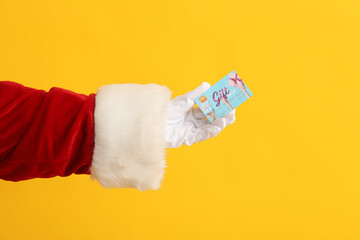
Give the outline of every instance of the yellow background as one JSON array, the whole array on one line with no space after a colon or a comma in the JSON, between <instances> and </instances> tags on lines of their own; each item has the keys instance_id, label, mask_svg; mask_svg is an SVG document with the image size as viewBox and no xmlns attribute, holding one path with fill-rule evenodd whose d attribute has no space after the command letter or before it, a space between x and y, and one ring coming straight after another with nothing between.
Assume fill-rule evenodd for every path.
<instances>
[{"instance_id":1,"label":"yellow background","mask_svg":"<svg viewBox=\"0 0 360 240\"><path fill-rule=\"evenodd\" d=\"M132 189L105 189L85 175L64 178L38 179L16 183L0 181L0 239L157 239L244 239L248 240L263 239L285 240L308 239L360 239L360 225L359 82L360 2L356 0L255 1L251 0L197 1L72 1L26 1L0 0L0 79L15 81L31 87L47 90L54 86L88 94L105 84L116 83L156 83L168 86L172 91L172 96L187 93L205 80L213 84L233 70L237 71L255 95L236 110L237 121L215 138L189 147L167 150L168 167L161 190L142 192Z\"/></svg>"}]
</instances>

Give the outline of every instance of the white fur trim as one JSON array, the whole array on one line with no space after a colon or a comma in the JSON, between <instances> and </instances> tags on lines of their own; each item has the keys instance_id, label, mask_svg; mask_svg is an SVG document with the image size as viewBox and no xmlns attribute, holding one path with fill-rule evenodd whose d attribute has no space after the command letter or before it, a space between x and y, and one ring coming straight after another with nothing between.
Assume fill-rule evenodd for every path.
<instances>
[{"instance_id":1,"label":"white fur trim","mask_svg":"<svg viewBox=\"0 0 360 240\"><path fill-rule=\"evenodd\" d=\"M91 177L96 179L103 187L136 188L140 190L157 189L160 187L166 165L165 156L164 127L167 108L171 97L171 92L167 87L155 84L114 84L110 85L105 85L97 90L94 114L95 128L95 145L91 169Z\"/></svg>"}]
</instances>

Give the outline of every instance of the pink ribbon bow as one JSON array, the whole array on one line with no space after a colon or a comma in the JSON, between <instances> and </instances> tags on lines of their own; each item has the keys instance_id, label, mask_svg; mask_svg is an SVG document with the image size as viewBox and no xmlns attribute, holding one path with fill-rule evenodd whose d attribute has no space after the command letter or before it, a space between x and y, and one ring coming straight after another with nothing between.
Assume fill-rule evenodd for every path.
<instances>
[{"instance_id":1,"label":"pink ribbon bow","mask_svg":"<svg viewBox=\"0 0 360 240\"><path fill-rule=\"evenodd\" d=\"M238 88L242 86L240 85L243 85L242 79L235 73L230 73L229 76L229 86L232 86Z\"/></svg>"}]
</instances>

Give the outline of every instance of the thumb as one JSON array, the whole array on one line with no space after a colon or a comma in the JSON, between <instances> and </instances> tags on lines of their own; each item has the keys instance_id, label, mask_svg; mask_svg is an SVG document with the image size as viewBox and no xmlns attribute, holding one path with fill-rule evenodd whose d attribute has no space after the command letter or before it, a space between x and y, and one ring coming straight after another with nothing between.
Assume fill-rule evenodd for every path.
<instances>
[{"instance_id":1,"label":"thumb","mask_svg":"<svg viewBox=\"0 0 360 240\"><path fill-rule=\"evenodd\" d=\"M191 91L185 94L185 96L186 96L192 100L193 100L209 89L211 86L208 82L204 82L194 90Z\"/></svg>"},{"instance_id":2,"label":"thumb","mask_svg":"<svg viewBox=\"0 0 360 240\"><path fill-rule=\"evenodd\" d=\"M211 85L209 83L205 82L204 82L194 90L191 91L183 95L178 96L173 99L172 101L173 105L176 105L177 111L183 113L188 112L193 106L195 104L194 99L201 95L204 92L209 89Z\"/></svg>"}]
</instances>

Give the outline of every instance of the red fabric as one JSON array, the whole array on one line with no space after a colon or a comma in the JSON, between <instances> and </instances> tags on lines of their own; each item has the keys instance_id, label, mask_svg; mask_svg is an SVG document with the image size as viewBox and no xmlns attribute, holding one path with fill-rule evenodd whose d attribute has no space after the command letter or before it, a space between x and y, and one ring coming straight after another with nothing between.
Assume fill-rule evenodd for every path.
<instances>
[{"instance_id":1,"label":"red fabric","mask_svg":"<svg viewBox=\"0 0 360 240\"><path fill-rule=\"evenodd\" d=\"M94 146L94 120L93 116L95 104L95 94L85 95L54 87L48 92L27 87L17 83L6 81L0 81L0 178L6 180L17 181L35 178L45 178L57 176L67 176L73 174L89 174Z\"/></svg>"}]
</instances>

